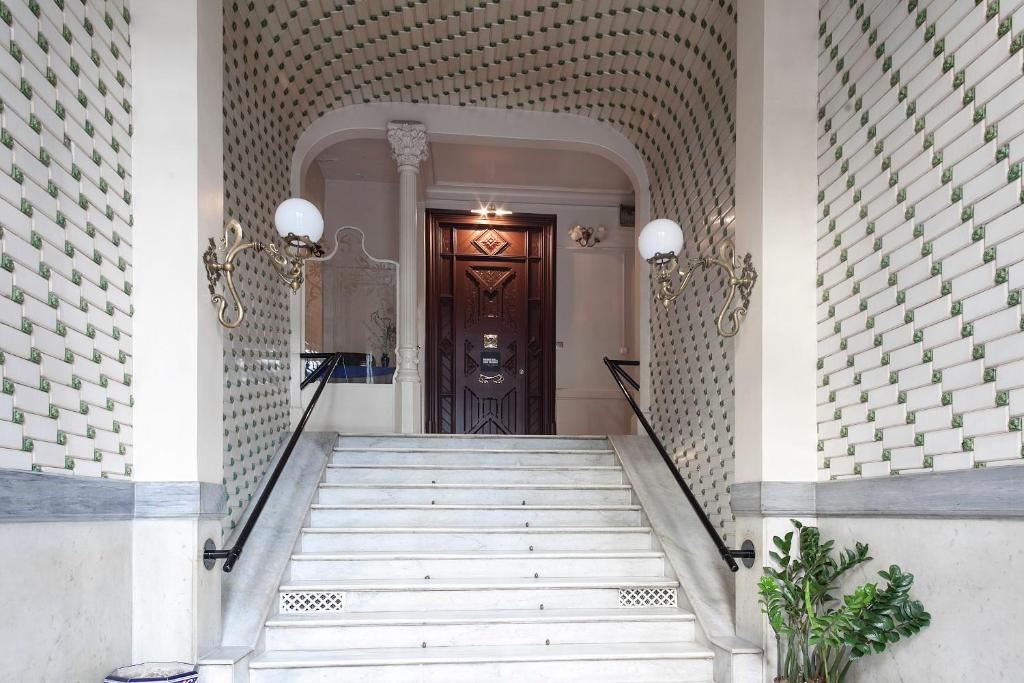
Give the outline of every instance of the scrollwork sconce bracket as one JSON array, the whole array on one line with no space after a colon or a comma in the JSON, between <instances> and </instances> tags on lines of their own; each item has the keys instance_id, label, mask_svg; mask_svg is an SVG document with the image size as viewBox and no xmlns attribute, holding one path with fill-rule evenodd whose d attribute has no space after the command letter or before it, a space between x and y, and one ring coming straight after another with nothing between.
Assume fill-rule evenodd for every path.
<instances>
[{"instance_id":1,"label":"scrollwork sconce bracket","mask_svg":"<svg viewBox=\"0 0 1024 683\"><path fill-rule=\"evenodd\" d=\"M211 237L208 246L203 255L203 262L206 272L211 299L217 311L218 322L228 329L238 328L246 314L232 276L237 268L237 257L243 252L250 249L257 253L266 253L280 280L290 288L293 293L298 292L304 280L303 267L306 259L323 256L324 252L320 245L305 238L290 233L284 238L285 246L282 250L276 244L257 241L244 242L240 223L233 218L225 225L222 246L218 246L217 241ZM218 285L223 277L235 316L233 320L227 317L228 299L218 291ZM221 252L225 255L222 262L218 257Z\"/></svg>"},{"instance_id":2,"label":"scrollwork sconce bracket","mask_svg":"<svg viewBox=\"0 0 1024 683\"><path fill-rule=\"evenodd\" d=\"M667 306L678 298L690 283L696 270L721 269L728 277L728 289L725 301L720 308L715 320L718 333L725 338L737 335L741 323L749 308L751 295L758 276L750 253L741 258L737 256L734 242L729 238L721 242L713 255L689 259L681 264L676 255L657 253L649 261L655 269L656 285L655 296ZM738 305L732 306L738 294L740 301ZM677 284L673 284L673 276L679 277ZM726 318L730 323L726 327Z\"/></svg>"}]
</instances>

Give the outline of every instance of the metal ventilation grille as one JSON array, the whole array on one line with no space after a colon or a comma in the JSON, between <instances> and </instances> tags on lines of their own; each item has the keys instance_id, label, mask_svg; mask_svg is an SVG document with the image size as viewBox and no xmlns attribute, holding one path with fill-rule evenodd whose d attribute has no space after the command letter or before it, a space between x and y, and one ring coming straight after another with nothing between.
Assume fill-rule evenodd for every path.
<instances>
[{"instance_id":1,"label":"metal ventilation grille","mask_svg":"<svg viewBox=\"0 0 1024 683\"><path fill-rule=\"evenodd\" d=\"M675 589L661 588L637 588L633 589L619 589L619 607L677 607L677 594Z\"/></svg>"},{"instance_id":2,"label":"metal ventilation grille","mask_svg":"<svg viewBox=\"0 0 1024 683\"><path fill-rule=\"evenodd\" d=\"M344 607L344 593L339 591L293 591L291 592L281 592L280 597L280 613L342 611Z\"/></svg>"}]
</instances>

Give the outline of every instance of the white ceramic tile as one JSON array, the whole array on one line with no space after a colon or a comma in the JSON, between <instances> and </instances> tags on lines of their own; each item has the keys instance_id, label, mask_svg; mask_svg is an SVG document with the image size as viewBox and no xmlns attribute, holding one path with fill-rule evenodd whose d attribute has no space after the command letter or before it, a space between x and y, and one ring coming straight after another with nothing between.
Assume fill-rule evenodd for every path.
<instances>
[{"instance_id":1,"label":"white ceramic tile","mask_svg":"<svg viewBox=\"0 0 1024 683\"><path fill-rule=\"evenodd\" d=\"M1017 459L1021 457L1021 431L974 437L973 443L973 455L976 462L984 462L994 460L1004 460Z\"/></svg>"},{"instance_id":2,"label":"white ceramic tile","mask_svg":"<svg viewBox=\"0 0 1024 683\"><path fill-rule=\"evenodd\" d=\"M925 455L934 455L948 453L958 452L962 450L963 430L950 428L933 432L928 432L924 434L924 451Z\"/></svg>"}]
</instances>

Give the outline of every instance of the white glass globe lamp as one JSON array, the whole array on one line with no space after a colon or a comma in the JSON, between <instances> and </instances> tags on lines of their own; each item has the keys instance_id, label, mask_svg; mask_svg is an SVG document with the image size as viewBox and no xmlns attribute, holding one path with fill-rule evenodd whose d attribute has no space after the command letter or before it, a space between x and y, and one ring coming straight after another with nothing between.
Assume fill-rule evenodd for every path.
<instances>
[{"instance_id":1,"label":"white glass globe lamp","mask_svg":"<svg viewBox=\"0 0 1024 683\"><path fill-rule=\"evenodd\" d=\"M276 209L274 219L276 229L279 235L287 241L290 236L304 238L312 243L318 243L323 234L324 224L323 218L317 207L310 202L301 198L293 197L282 202Z\"/></svg>"},{"instance_id":2,"label":"white glass globe lamp","mask_svg":"<svg viewBox=\"0 0 1024 683\"><path fill-rule=\"evenodd\" d=\"M681 253L684 242L683 232L679 224L669 219L660 218L650 221L642 230L638 239L638 249L643 259L649 262L667 260L677 256Z\"/></svg>"}]
</instances>

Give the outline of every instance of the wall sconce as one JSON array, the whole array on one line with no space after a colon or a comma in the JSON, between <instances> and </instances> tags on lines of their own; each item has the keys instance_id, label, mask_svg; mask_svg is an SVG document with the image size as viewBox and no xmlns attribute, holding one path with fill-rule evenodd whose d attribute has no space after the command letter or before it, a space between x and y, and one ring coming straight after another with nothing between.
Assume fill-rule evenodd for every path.
<instances>
[{"instance_id":1,"label":"wall sconce","mask_svg":"<svg viewBox=\"0 0 1024 683\"><path fill-rule=\"evenodd\" d=\"M323 233L324 221L319 211L311 202L298 198L290 198L281 203L276 210L274 218L276 230L284 242L284 248L279 248L275 243L243 242L241 224L233 219L225 225L222 249L225 253L223 262L218 262L218 246L213 237L203 256L212 303L217 307L218 320L225 328L237 328L243 320L245 312L232 278L237 265L235 260L240 253L248 249L266 253L279 277L295 294L303 283L303 263L309 258L323 256L324 252L319 242ZM223 275L237 317L232 321L225 317L228 302L224 296L217 292L216 287Z\"/></svg>"},{"instance_id":2,"label":"wall sconce","mask_svg":"<svg viewBox=\"0 0 1024 683\"><path fill-rule=\"evenodd\" d=\"M607 231L603 225L596 228L584 227L580 225L575 225L568 233L570 239L582 247L592 247L601 242L605 238Z\"/></svg>"},{"instance_id":3,"label":"wall sconce","mask_svg":"<svg viewBox=\"0 0 1024 683\"><path fill-rule=\"evenodd\" d=\"M716 327L722 337L731 337L736 335L749 306L751 292L757 279L757 273L749 253L741 259L736 256L734 242L730 239L723 240L719 245L716 254L687 260L684 265L680 265L678 255L682 249L684 241L683 231L677 223L668 219L656 219L647 224L640 233L638 240L638 248L642 257L656 269L657 289L655 295L667 306L679 297L690 282L695 269L699 267L705 270L713 267L722 269L727 274L729 287L726 299L716 318ZM738 292L742 303L730 311L732 304ZM672 280L673 271L678 273L679 283L673 287ZM726 328L724 322L728 315L732 326Z\"/></svg>"}]
</instances>

